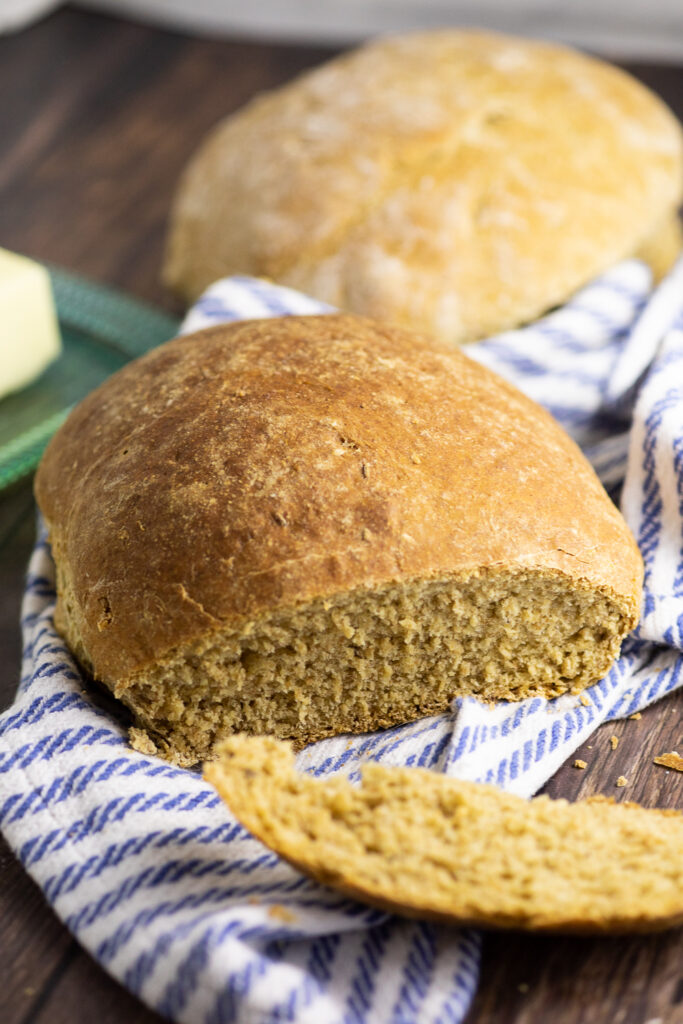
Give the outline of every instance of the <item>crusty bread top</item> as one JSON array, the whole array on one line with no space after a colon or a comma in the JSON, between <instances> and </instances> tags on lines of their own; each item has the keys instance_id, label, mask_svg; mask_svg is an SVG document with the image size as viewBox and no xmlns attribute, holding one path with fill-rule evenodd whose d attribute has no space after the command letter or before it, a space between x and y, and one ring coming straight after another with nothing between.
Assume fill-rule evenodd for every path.
<instances>
[{"instance_id":1,"label":"crusty bread top","mask_svg":"<svg viewBox=\"0 0 683 1024\"><path fill-rule=\"evenodd\" d=\"M36 495L46 518L71 617L97 676L118 680L172 648L227 623L249 621L262 612L291 607L313 598L402 579L447 577L487 569L538 568L567 576L572 587L598 587L617 602L632 627L637 617L643 563L629 531L582 454L548 414L500 378L462 354L409 333L348 315L284 318L223 325L169 342L119 371L79 405L49 445L36 477Z\"/></svg>"},{"instance_id":2,"label":"crusty bread top","mask_svg":"<svg viewBox=\"0 0 683 1024\"><path fill-rule=\"evenodd\" d=\"M422 769L387 767L370 761L363 769L361 787L352 787L342 775L318 780L295 772L291 747L272 738L236 736L222 744L219 761L205 766L205 774L240 822L278 854L315 879L372 904L407 915L458 923L576 932L644 931L664 928L683 921L683 815L676 811L646 810L632 803L619 805L601 798L575 803L541 797L528 801L488 785L462 781Z\"/></svg>"},{"instance_id":3,"label":"crusty bread top","mask_svg":"<svg viewBox=\"0 0 683 1024\"><path fill-rule=\"evenodd\" d=\"M215 279L235 271L267 276L307 292L338 307L427 331L453 343L471 340L528 321L565 298L593 276L647 244L657 263L662 259L650 239L674 213L683 189L683 152L680 125L662 102L634 79L614 67L559 46L474 31L451 30L380 40L328 63L275 92L258 98L217 126L189 164L176 196L166 257L165 279L189 300Z\"/></svg>"}]
</instances>

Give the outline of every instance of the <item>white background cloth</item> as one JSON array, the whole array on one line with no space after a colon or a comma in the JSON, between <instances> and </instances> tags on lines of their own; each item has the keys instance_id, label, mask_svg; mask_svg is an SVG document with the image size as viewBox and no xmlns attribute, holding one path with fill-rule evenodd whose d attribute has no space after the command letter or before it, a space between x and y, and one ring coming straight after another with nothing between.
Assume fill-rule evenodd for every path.
<instances>
[{"instance_id":1,"label":"white background cloth","mask_svg":"<svg viewBox=\"0 0 683 1024\"><path fill-rule=\"evenodd\" d=\"M345 899L301 876L254 840L237 823L200 775L131 750L116 714L93 697L53 625L54 572L46 541L40 538L31 562L23 611L25 648L22 680L15 704L0 717L0 825L9 843L62 919L91 954L129 989L170 1019L191 1024L321 1024L457 1024L464 1018L477 983L479 944L477 933L396 918ZM616 267L538 323L470 347L467 353L510 379L549 409L583 446L615 499L623 489L622 506L646 561L643 622L608 675L589 689L587 707L574 697L485 706L470 698L455 701L452 712L377 734L324 741L301 752L298 767L323 775L343 771L355 777L363 760L422 766L463 778L488 781L521 795L530 796L601 722L633 713L681 684L683 636L683 263L654 294L646 266L631 260ZM321 305L297 293L249 278L233 278L211 286L188 317L186 331L227 319L318 311Z\"/></svg>"},{"instance_id":2,"label":"white background cloth","mask_svg":"<svg viewBox=\"0 0 683 1024\"><path fill-rule=\"evenodd\" d=\"M451 25L468 25L571 43L612 57L675 60L683 59L683 4L678 0L596 0L515 0L514 4L506 0L263 0L255 5L238 0L112 0L82 0L80 5L191 32L228 35L237 34L294 42L309 41L339 44L359 41L372 35ZM58 5L59 0L0 0L0 31L13 29Z\"/></svg>"}]
</instances>

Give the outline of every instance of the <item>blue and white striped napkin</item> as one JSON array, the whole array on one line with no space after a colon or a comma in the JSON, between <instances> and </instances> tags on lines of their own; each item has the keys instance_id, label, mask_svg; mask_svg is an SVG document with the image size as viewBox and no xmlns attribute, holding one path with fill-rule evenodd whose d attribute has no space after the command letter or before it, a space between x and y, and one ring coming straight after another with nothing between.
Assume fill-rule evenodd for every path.
<instances>
[{"instance_id":1,"label":"blue and white striped napkin","mask_svg":"<svg viewBox=\"0 0 683 1024\"><path fill-rule=\"evenodd\" d=\"M342 898L304 878L248 836L199 775L131 750L117 718L93 699L53 624L54 574L47 543L40 538L30 563L23 613L25 647L22 680L14 705L0 717L0 825L9 843L65 924L101 965L149 1005L172 1020L194 1024L321 1024L458 1024L466 1014L478 980L479 939L477 933L399 919ZM586 707L574 697L485 706L472 699L456 700L450 713L378 734L322 741L299 754L298 765L319 775L356 771L365 759L420 766L464 778L489 781L526 797L538 789L601 722L631 714L680 685L683 655L683 262L655 292L646 266L631 260L616 267L539 322L470 347L467 354L498 371L547 408L582 445L613 497L619 498L646 563L644 618L609 675L589 689ZM212 285L187 317L186 332L224 320L323 311L325 307L293 291L248 278L234 278Z\"/></svg>"}]
</instances>

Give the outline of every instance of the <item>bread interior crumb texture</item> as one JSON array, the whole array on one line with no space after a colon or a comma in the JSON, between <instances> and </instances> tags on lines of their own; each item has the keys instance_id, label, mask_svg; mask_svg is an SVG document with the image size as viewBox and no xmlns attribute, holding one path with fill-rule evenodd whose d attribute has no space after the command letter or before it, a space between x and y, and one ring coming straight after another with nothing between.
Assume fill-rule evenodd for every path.
<instances>
[{"instance_id":1,"label":"bread interior crumb texture","mask_svg":"<svg viewBox=\"0 0 683 1024\"><path fill-rule=\"evenodd\" d=\"M425 580L386 586L379 590L357 590L264 617L235 629L221 629L177 650L160 662L137 673L117 692L160 751L185 764L210 757L217 741L233 732L265 733L294 740L296 746L345 731L360 732L446 711L456 694L473 694L487 700L548 696L581 689L602 676L618 653L625 626L623 613L615 602L594 588L569 588L562 575L531 571L478 571L451 579Z\"/></svg>"}]
</instances>

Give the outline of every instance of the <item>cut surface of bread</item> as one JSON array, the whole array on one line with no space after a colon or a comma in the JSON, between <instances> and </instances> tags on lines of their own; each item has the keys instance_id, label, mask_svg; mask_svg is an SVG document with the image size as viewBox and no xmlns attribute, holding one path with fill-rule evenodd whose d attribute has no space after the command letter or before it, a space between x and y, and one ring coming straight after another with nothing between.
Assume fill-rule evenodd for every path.
<instances>
[{"instance_id":1,"label":"cut surface of bread","mask_svg":"<svg viewBox=\"0 0 683 1024\"><path fill-rule=\"evenodd\" d=\"M178 189L171 220L164 272L167 283L190 301L215 280L231 273L250 273L293 286L337 307L426 331L451 343L462 343L529 322L621 259L641 253L661 275L681 249L675 214L683 189L683 146L680 125L662 102L632 77L612 66L560 46L477 31L445 30L379 40L317 68L279 90L257 98L214 128L188 165Z\"/></svg>"},{"instance_id":2,"label":"cut surface of bread","mask_svg":"<svg viewBox=\"0 0 683 1024\"><path fill-rule=\"evenodd\" d=\"M369 732L448 710L455 694L468 692L488 701L554 695L579 690L604 675L618 654L625 625L623 610L610 598L589 588L568 589L563 578L536 570L492 571L353 591L259 618L240 628L223 628L172 652L116 690L154 740L156 752L191 763L210 756L218 736L244 731L294 737L297 747L332 734Z\"/></svg>"},{"instance_id":3,"label":"cut surface of bread","mask_svg":"<svg viewBox=\"0 0 683 1024\"><path fill-rule=\"evenodd\" d=\"M208 758L220 738L235 731L268 732L301 744L330 735L376 729L446 710L458 693L510 700L582 689L605 674L638 616L643 562L626 525L577 447L539 406L460 352L361 318L343 315L256 321L225 325L171 342L123 369L84 401L52 440L36 477L36 494L50 531L58 581L57 625L82 663L134 712L136 742L184 765Z\"/></svg>"},{"instance_id":4,"label":"cut surface of bread","mask_svg":"<svg viewBox=\"0 0 683 1024\"><path fill-rule=\"evenodd\" d=\"M400 914L458 924L584 933L660 930L683 921L683 815L595 798L577 803L540 797L527 801L488 785L457 780L422 769L387 767L371 762L363 766L361 786L352 786L343 776L320 779L296 772L290 745L270 738L234 736L221 747L219 760L205 767L205 775L240 822L258 839L305 874L350 896Z\"/></svg>"}]
</instances>

